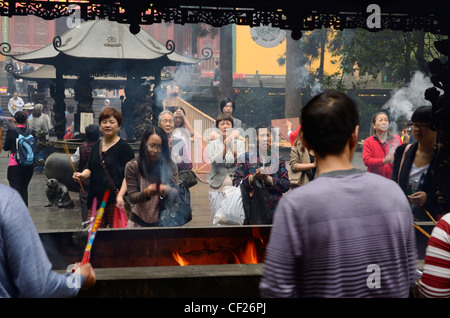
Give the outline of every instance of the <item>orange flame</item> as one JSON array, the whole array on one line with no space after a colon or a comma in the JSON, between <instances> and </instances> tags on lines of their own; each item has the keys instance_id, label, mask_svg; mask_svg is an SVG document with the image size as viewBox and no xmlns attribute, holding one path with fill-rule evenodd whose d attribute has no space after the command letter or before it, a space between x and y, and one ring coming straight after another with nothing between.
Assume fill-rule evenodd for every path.
<instances>
[{"instance_id":1,"label":"orange flame","mask_svg":"<svg viewBox=\"0 0 450 318\"><path fill-rule=\"evenodd\" d=\"M257 257L257 253L255 244L253 241L249 241L246 246L245 250L242 255L241 260L242 258L242 263L247 264L254 264L258 263Z\"/></svg>"},{"instance_id":2,"label":"orange flame","mask_svg":"<svg viewBox=\"0 0 450 318\"><path fill-rule=\"evenodd\" d=\"M172 256L179 266L193 265L210 264L226 264L230 259L226 257L222 254L216 255L218 257L211 257L215 255L197 255L194 261L188 260L184 257L180 255L177 251L172 252ZM253 240L249 240L245 246L238 252L237 250L236 253L231 250L231 254L234 260L234 264L258 264L258 255L256 245Z\"/></svg>"},{"instance_id":3,"label":"orange flame","mask_svg":"<svg viewBox=\"0 0 450 318\"><path fill-rule=\"evenodd\" d=\"M176 252L175 252L173 253L172 253L174 258L180 266L185 266L190 264L181 256Z\"/></svg>"}]
</instances>

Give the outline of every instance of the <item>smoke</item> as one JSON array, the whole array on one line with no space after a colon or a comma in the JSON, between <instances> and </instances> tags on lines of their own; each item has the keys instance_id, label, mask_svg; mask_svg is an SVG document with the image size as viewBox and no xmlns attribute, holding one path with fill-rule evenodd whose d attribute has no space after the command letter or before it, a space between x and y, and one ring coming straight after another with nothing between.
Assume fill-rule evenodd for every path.
<instances>
[{"instance_id":1,"label":"smoke","mask_svg":"<svg viewBox=\"0 0 450 318\"><path fill-rule=\"evenodd\" d=\"M302 65L295 70L295 77L294 88L297 89L305 87L309 89L312 97L317 95L323 92L322 84L313 76L311 74L308 70L306 65Z\"/></svg>"},{"instance_id":2,"label":"smoke","mask_svg":"<svg viewBox=\"0 0 450 318\"><path fill-rule=\"evenodd\" d=\"M388 109L391 121L406 120L410 120L411 117L416 108L423 106L428 106L432 104L429 101L425 99L424 94L427 89L434 86L429 77L418 71L414 73L414 74L410 82L407 86L394 90L390 99L383 105L382 109Z\"/></svg>"}]
</instances>

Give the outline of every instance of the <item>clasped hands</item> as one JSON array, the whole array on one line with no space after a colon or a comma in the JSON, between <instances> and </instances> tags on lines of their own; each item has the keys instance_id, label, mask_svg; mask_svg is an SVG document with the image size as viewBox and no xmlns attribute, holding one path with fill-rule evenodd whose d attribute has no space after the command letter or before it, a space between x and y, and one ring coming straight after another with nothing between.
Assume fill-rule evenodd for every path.
<instances>
[{"instance_id":1,"label":"clasped hands","mask_svg":"<svg viewBox=\"0 0 450 318\"><path fill-rule=\"evenodd\" d=\"M261 166L260 168L256 169L255 173L249 176L249 181L251 185L252 185L255 178L263 181L263 183L271 185L273 181L272 177L270 175L263 173L263 169L264 170Z\"/></svg>"}]
</instances>

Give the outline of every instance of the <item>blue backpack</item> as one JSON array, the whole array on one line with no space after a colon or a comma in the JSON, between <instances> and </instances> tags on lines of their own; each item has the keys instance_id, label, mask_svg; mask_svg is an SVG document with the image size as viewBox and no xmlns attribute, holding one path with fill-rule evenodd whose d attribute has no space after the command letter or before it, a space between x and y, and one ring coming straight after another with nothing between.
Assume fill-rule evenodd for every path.
<instances>
[{"instance_id":1,"label":"blue backpack","mask_svg":"<svg viewBox=\"0 0 450 318\"><path fill-rule=\"evenodd\" d=\"M20 129L16 128L14 130L18 133L18 137L16 141L16 152L14 157L18 164L22 166L32 166L35 162L35 154L37 143L35 137L31 133L31 129L27 128L24 134Z\"/></svg>"}]
</instances>

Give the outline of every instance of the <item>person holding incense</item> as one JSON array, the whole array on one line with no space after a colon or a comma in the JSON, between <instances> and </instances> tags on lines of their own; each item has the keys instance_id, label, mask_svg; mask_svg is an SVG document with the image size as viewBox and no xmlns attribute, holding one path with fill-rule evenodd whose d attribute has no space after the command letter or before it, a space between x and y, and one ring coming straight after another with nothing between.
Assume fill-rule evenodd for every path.
<instances>
[{"instance_id":1,"label":"person holding incense","mask_svg":"<svg viewBox=\"0 0 450 318\"><path fill-rule=\"evenodd\" d=\"M304 185L313 180L316 170L316 166L314 160L314 155L307 148L302 145L300 133L298 134L291 148L289 165L291 170L290 179L291 189L300 186Z\"/></svg>"},{"instance_id":2,"label":"person holding incense","mask_svg":"<svg viewBox=\"0 0 450 318\"><path fill-rule=\"evenodd\" d=\"M238 139L232 138L232 133L234 125L233 118L229 115L220 114L216 119L215 126L215 133L220 133L220 137L209 141L207 148L208 157L211 163L211 168L206 181L209 183L209 199L211 214L211 225L220 206L225 196L224 190L226 186L232 186L233 184L232 178L235 172L236 164L236 158L245 152L245 143Z\"/></svg>"},{"instance_id":3,"label":"person holding incense","mask_svg":"<svg viewBox=\"0 0 450 318\"><path fill-rule=\"evenodd\" d=\"M133 204L127 226L127 228L146 227L150 227L159 226L159 218L162 198L166 196L174 196L179 195L175 185L178 185L178 177L177 166L171 159L169 144L167 135L161 127L152 127L144 132L140 146L138 157L127 163L125 171L125 177L127 189L130 201Z\"/></svg>"},{"instance_id":4,"label":"person holding incense","mask_svg":"<svg viewBox=\"0 0 450 318\"><path fill-rule=\"evenodd\" d=\"M111 107L104 107L100 113L98 119L103 138L98 140L92 147L88 161L88 167L81 172L74 172L73 178L76 183L89 179L89 187L87 205L92 208L93 198L97 198L97 210L100 206L102 197L107 188L111 189L111 193L104 211L104 215L100 227L104 228L108 226L113 227L114 214L116 206L124 206L123 196L117 197L119 192L124 194L126 192L125 173L125 165L134 158L134 153L130 145L118 135L123 118L121 112Z\"/></svg>"},{"instance_id":5,"label":"person holding incense","mask_svg":"<svg viewBox=\"0 0 450 318\"><path fill-rule=\"evenodd\" d=\"M164 110L159 114L158 119L158 126L163 129L166 134L168 138L169 148L171 152L171 157L173 161L177 164L179 171L184 170L189 170L193 167L190 156L190 153L187 152L188 146L185 140L179 137L174 134L175 122L175 117L173 113L168 110Z\"/></svg>"},{"instance_id":6,"label":"person holding incense","mask_svg":"<svg viewBox=\"0 0 450 318\"><path fill-rule=\"evenodd\" d=\"M359 117L357 105L346 95L333 89L313 97L301 110L301 127L302 143L314 152L318 176L312 182L292 190L281 198L274 215L274 220L265 256L263 272L259 287L262 297L345 298L400 297L407 298L410 294L410 289L416 282L417 250L411 210L408 202L398 185L385 177L355 169L351 163L358 143Z\"/></svg>"},{"instance_id":7,"label":"person holding incense","mask_svg":"<svg viewBox=\"0 0 450 318\"><path fill-rule=\"evenodd\" d=\"M433 163L437 132L431 125L432 106L421 106L416 109L411 118L411 125L413 137L416 141L412 144L405 144L397 148L395 152L392 179L399 184L403 191L410 201L415 221L430 221L430 216L426 215L428 211L433 219L437 219L441 213L437 201L437 185L433 179L432 174Z\"/></svg>"},{"instance_id":8,"label":"person holding incense","mask_svg":"<svg viewBox=\"0 0 450 318\"><path fill-rule=\"evenodd\" d=\"M52 263L50 262L30 214L19 193L10 187L0 184L0 226L1 230L0 243L0 298L50 298L75 297L80 291L94 286L96 282L95 272L90 263L83 265L73 266L75 273L69 271L64 274L52 271Z\"/></svg>"},{"instance_id":9,"label":"person holding incense","mask_svg":"<svg viewBox=\"0 0 450 318\"><path fill-rule=\"evenodd\" d=\"M238 157L236 168L233 180L233 185L238 186L241 182L247 194L243 194L243 202L257 191L262 191L263 200L265 201L266 211L261 212L267 214L262 218L267 221L260 220L256 222L247 217L243 224L268 224L272 222L276 207L280 199L290 188L290 181L284 158L280 156L276 146L272 144L273 140L273 132L270 126L264 123L255 126L256 134L256 149L249 149L242 157ZM247 205L244 203L244 210L247 210ZM246 216L252 213L247 211Z\"/></svg>"},{"instance_id":10,"label":"person holding incense","mask_svg":"<svg viewBox=\"0 0 450 318\"><path fill-rule=\"evenodd\" d=\"M389 132L389 119L386 113L382 112L377 112L372 118L371 123L372 125L371 130L375 131L373 135L365 139L363 147L362 157L364 163L367 167L367 171L383 176L389 179L392 177L392 173L394 156L394 152L397 147L403 143L400 136L393 134Z\"/></svg>"},{"instance_id":11,"label":"person holding incense","mask_svg":"<svg viewBox=\"0 0 450 318\"><path fill-rule=\"evenodd\" d=\"M91 124L85 127L85 142L78 147L73 155L71 155L71 160L74 164L78 164L77 172L81 172L88 167L88 160L93 146L99 139L100 132L98 125ZM88 222L89 214L89 207L87 204L89 192L88 193L89 185L89 178L82 183L84 190L78 192L79 193L82 221L84 225L87 220Z\"/></svg>"}]
</instances>

